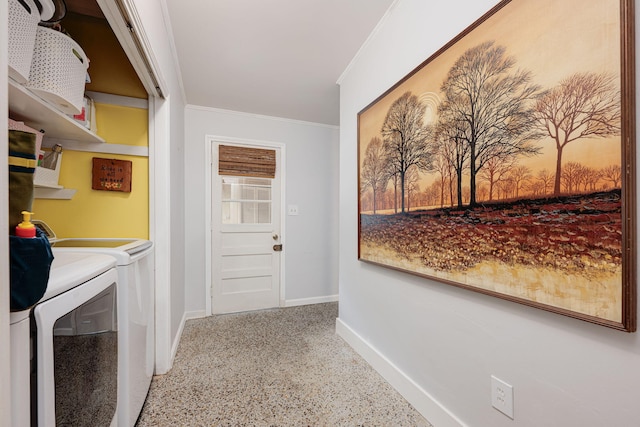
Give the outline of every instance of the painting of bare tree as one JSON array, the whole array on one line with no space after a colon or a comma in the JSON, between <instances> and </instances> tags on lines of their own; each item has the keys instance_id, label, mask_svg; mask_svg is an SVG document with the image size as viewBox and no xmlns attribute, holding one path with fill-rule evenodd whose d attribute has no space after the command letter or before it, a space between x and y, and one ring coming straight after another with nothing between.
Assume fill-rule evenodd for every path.
<instances>
[{"instance_id":1,"label":"painting of bare tree","mask_svg":"<svg viewBox=\"0 0 640 427\"><path fill-rule=\"evenodd\" d=\"M635 126L633 0L504 0L365 108L358 115L359 226L358 253L361 260L624 331L636 331Z\"/></svg>"}]
</instances>

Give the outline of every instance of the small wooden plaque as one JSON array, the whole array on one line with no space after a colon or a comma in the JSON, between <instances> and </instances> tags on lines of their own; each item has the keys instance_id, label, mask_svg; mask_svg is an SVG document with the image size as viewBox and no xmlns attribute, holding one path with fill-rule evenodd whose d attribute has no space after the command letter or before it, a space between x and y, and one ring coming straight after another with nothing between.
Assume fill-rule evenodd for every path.
<instances>
[{"instance_id":1,"label":"small wooden plaque","mask_svg":"<svg viewBox=\"0 0 640 427\"><path fill-rule=\"evenodd\" d=\"M108 159L102 158L93 158L92 181L92 189L97 190L127 192L131 192L132 162L125 160Z\"/></svg>"}]
</instances>

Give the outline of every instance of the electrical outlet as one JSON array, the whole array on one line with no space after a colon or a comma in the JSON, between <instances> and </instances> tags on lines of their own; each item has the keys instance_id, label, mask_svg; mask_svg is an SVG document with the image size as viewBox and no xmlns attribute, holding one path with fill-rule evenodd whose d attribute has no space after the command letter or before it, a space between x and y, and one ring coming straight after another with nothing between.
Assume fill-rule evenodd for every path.
<instances>
[{"instance_id":1,"label":"electrical outlet","mask_svg":"<svg viewBox=\"0 0 640 427\"><path fill-rule=\"evenodd\" d=\"M491 396L492 406L512 419L514 419L514 406L513 387L510 385L492 375L491 376Z\"/></svg>"}]
</instances>

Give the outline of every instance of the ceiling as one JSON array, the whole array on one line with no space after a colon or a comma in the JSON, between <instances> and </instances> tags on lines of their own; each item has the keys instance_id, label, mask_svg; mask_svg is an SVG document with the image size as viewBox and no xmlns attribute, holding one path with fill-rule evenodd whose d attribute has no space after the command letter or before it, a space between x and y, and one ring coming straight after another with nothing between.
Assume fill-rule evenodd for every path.
<instances>
[{"instance_id":1,"label":"ceiling","mask_svg":"<svg viewBox=\"0 0 640 427\"><path fill-rule=\"evenodd\" d=\"M188 105L189 104L259 114L331 125L339 125L339 88L336 82L394 0L166 0Z\"/></svg>"}]
</instances>

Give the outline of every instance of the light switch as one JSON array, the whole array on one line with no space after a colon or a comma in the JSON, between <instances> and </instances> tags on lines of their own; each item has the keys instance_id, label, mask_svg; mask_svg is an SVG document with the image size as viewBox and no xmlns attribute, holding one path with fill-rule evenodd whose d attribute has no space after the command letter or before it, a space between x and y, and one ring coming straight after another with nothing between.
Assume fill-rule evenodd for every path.
<instances>
[{"instance_id":1,"label":"light switch","mask_svg":"<svg viewBox=\"0 0 640 427\"><path fill-rule=\"evenodd\" d=\"M299 212L298 205L288 205L288 215L299 215Z\"/></svg>"}]
</instances>

